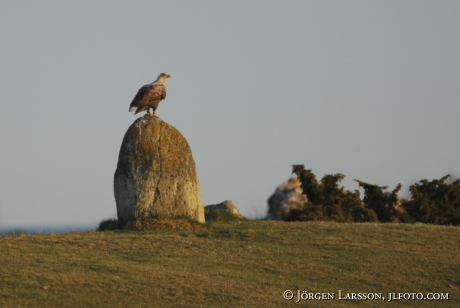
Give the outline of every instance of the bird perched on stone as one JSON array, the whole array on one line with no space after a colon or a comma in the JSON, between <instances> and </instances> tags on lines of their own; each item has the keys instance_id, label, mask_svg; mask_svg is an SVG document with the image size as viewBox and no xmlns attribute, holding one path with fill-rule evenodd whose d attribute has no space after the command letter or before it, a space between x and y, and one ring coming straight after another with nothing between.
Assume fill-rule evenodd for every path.
<instances>
[{"instance_id":1,"label":"bird perched on stone","mask_svg":"<svg viewBox=\"0 0 460 308\"><path fill-rule=\"evenodd\" d=\"M166 98L166 90L164 84L167 78L171 77L168 73L162 72L154 82L145 85L141 87L130 105L129 113L134 110L136 114L145 110L147 111L147 115L156 117L155 111L158 108L159 102ZM153 109L153 114L149 113L149 109Z\"/></svg>"}]
</instances>

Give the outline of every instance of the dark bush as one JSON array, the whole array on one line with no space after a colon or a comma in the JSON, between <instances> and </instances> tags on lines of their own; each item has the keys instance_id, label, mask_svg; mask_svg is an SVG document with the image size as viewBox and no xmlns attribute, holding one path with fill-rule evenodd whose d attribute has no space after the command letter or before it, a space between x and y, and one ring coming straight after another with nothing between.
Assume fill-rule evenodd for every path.
<instances>
[{"instance_id":1,"label":"dark bush","mask_svg":"<svg viewBox=\"0 0 460 308\"><path fill-rule=\"evenodd\" d=\"M386 193L383 191L389 187L385 186L380 186L366 183L355 179L355 180L364 190L364 195L363 202L368 210L372 210L376 214L378 221L383 222L390 222L399 221L400 213L395 209L398 205L398 193L402 187L399 183L396 188L390 193Z\"/></svg>"},{"instance_id":2,"label":"dark bush","mask_svg":"<svg viewBox=\"0 0 460 308\"><path fill-rule=\"evenodd\" d=\"M293 171L300 181L303 192L307 197L307 202L294 208L290 208L282 211L282 219L286 221L326 221L349 222L401 222L412 223L417 222L446 225L460 225L460 179L449 184L445 182L450 176L450 174L438 180L429 181L425 179L411 186L410 190L412 197L408 202L397 197L401 187L399 183L392 192L386 192L387 186L380 186L355 180L364 191L364 199L360 199L359 191L350 192L339 186L340 182L346 177L342 174L326 175L318 182L314 173L310 170L306 170L303 165L293 165Z\"/></svg>"},{"instance_id":3,"label":"dark bush","mask_svg":"<svg viewBox=\"0 0 460 308\"><path fill-rule=\"evenodd\" d=\"M293 171L300 180L302 189L308 200L304 206L300 206L296 208L287 210L282 213L283 220L290 221L326 221L349 222L353 222L355 209L362 206L358 191L353 192L347 191L342 187L339 187L339 183L346 177L342 174L326 175L318 182L314 173L310 170L306 170L303 165L293 165Z\"/></svg>"},{"instance_id":4,"label":"dark bush","mask_svg":"<svg viewBox=\"0 0 460 308\"><path fill-rule=\"evenodd\" d=\"M445 182L450 176L450 174L440 179L429 181L425 179L411 186L409 190L413 196L410 201L403 203L403 207L408 215L405 220L408 222L419 222L444 225L460 225L460 180L457 180L450 184Z\"/></svg>"},{"instance_id":5,"label":"dark bush","mask_svg":"<svg viewBox=\"0 0 460 308\"><path fill-rule=\"evenodd\" d=\"M97 229L99 231L113 230L117 230L121 228L122 224L116 219L114 218L110 218L112 219L106 219L101 221Z\"/></svg>"}]
</instances>

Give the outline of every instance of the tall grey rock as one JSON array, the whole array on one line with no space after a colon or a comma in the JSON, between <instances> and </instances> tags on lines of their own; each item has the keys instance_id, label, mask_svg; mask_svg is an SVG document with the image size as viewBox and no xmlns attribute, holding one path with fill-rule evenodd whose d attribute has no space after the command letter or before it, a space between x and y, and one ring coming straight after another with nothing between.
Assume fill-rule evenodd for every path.
<instances>
[{"instance_id":1,"label":"tall grey rock","mask_svg":"<svg viewBox=\"0 0 460 308\"><path fill-rule=\"evenodd\" d=\"M114 192L119 220L124 221L157 215L186 215L200 222L205 221L200 189L194 162L190 148L186 140L177 129L156 117L145 116L136 120L128 129L122 142L116 171L114 177Z\"/></svg>"}]
</instances>

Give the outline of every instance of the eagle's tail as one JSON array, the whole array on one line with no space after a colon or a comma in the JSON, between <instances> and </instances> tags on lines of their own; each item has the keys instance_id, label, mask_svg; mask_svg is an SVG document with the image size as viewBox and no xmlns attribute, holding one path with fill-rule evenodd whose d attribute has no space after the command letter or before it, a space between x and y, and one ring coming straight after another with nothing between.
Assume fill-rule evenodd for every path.
<instances>
[{"instance_id":1,"label":"eagle's tail","mask_svg":"<svg viewBox=\"0 0 460 308\"><path fill-rule=\"evenodd\" d=\"M129 112L136 111L137 107L136 106L132 106L131 108L130 106Z\"/></svg>"}]
</instances>

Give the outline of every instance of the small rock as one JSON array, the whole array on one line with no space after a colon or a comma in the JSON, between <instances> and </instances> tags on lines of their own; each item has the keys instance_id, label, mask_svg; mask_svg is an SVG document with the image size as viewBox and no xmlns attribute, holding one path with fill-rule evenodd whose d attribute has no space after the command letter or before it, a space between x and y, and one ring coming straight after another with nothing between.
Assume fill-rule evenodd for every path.
<instances>
[{"instance_id":1,"label":"small rock","mask_svg":"<svg viewBox=\"0 0 460 308\"><path fill-rule=\"evenodd\" d=\"M234 205L232 201L228 200L226 200L218 204L210 205L209 205L205 207L205 211L208 212L218 210L223 210L231 213L239 217L243 217L243 215L239 212L238 208Z\"/></svg>"}]
</instances>

